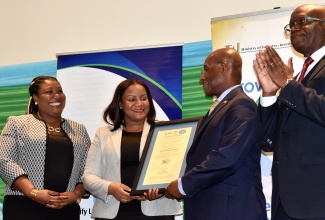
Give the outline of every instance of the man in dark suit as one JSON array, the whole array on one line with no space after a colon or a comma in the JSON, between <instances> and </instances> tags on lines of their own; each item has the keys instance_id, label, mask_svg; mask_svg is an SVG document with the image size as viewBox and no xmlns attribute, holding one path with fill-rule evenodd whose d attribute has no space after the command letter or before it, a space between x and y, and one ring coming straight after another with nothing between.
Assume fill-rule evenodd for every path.
<instances>
[{"instance_id":1,"label":"man in dark suit","mask_svg":"<svg viewBox=\"0 0 325 220\"><path fill-rule=\"evenodd\" d=\"M291 44L296 51L304 55L307 62L311 63L298 74L297 78L293 78L292 58L289 59L288 65L284 64L275 50L267 46L265 51L257 53L254 67L263 91L258 108L258 120L257 125L258 137L263 151L274 151L272 173L273 182L272 203L272 220L310 219L315 220L325 219L325 96L325 46L325 7L317 5L302 5L295 9L291 15L290 22L285 28L286 33L290 34Z\"/></svg>"},{"instance_id":2,"label":"man in dark suit","mask_svg":"<svg viewBox=\"0 0 325 220\"><path fill-rule=\"evenodd\" d=\"M204 117L186 159L187 165L185 173L181 178L170 183L166 190L166 198L179 198L184 197L184 212L186 220L266 220L266 203L262 189L260 163L261 151L257 143L255 127L257 105L244 92L240 85L241 81L242 59L234 49L224 48L213 52L206 58L200 79L206 95L217 97L218 105Z\"/></svg>"}]
</instances>

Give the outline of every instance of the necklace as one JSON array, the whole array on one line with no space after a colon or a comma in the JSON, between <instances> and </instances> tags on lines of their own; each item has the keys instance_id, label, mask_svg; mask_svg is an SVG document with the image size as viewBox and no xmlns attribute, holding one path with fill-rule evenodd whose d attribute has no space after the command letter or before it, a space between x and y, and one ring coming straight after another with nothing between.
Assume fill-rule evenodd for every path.
<instances>
[{"instance_id":1,"label":"necklace","mask_svg":"<svg viewBox=\"0 0 325 220\"><path fill-rule=\"evenodd\" d=\"M50 134L50 132L55 132L60 133L61 132L61 128L60 127L56 128L55 128L51 126L45 121L46 124L48 129L48 133ZM38 111L37 113L38 117L42 120L43 120Z\"/></svg>"}]
</instances>

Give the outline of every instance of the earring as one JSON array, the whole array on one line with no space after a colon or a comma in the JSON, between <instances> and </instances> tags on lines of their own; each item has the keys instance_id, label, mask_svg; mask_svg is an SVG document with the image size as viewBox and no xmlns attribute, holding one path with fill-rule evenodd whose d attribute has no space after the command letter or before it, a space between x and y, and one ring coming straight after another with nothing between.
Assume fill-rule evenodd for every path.
<instances>
[{"instance_id":1,"label":"earring","mask_svg":"<svg viewBox=\"0 0 325 220\"><path fill-rule=\"evenodd\" d=\"M121 105L120 108L121 109L122 109Z\"/></svg>"},{"instance_id":2,"label":"earring","mask_svg":"<svg viewBox=\"0 0 325 220\"><path fill-rule=\"evenodd\" d=\"M38 105L37 101L36 103L35 101L35 105Z\"/></svg>"}]
</instances>

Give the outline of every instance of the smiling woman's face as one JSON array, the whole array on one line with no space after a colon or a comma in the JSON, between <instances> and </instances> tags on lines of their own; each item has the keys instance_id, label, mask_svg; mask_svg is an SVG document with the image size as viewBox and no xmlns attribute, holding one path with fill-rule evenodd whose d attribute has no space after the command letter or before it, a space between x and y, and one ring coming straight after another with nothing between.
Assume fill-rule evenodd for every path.
<instances>
[{"instance_id":1,"label":"smiling woman's face","mask_svg":"<svg viewBox=\"0 0 325 220\"><path fill-rule=\"evenodd\" d=\"M58 82L54 80L44 80L44 81L40 86L38 92L38 94L34 95L33 94L33 98L38 104L38 110L44 114L50 117L61 117L62 112L65 106L66 97L59 82Z\"/></svg>"},{"instance_id":2,"label":"smiling woman's face","mask_svg":"<svg viewBox=\"0 0 325 220\"><path fill-rule=\"evenodd\" d=\"M150 109L150 104L148 98L147 93L145 89L142 85L137 84L133 84L126 89L122 96L122 101L120 102L120 106L123 110L125 123L128 124L128 122L144 122Z\"/></svg>"}]
</instances>

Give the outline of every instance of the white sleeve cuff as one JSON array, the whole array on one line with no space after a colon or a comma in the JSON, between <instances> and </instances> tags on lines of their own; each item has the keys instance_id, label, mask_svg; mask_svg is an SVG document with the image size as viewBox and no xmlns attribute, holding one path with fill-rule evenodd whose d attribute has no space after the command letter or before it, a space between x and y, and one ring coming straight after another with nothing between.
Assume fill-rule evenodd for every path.
<instances>
[{"instance_id":1,"label":"white sleeve cuff","mask_svg":"<svg viewBox=\"0 0 325 220\"><path fill-rule=\"evenodd\" d=\"M180 177L178 180L178 188L181 194L185 196L186 194L183 189L181 179Z\"/></svg>"},{"instance_id":2,"label":"white sleeve cuff","mask_svg":"<svg viewBox=\"0 0 325 220\"><path fill-rule=\"evenodd\" d=\"M277 96L273 96L263 97L261 94L260 99L260 103L262 107L268 107L275 103L277 100Z\"/></svg>"}]
</instances>

